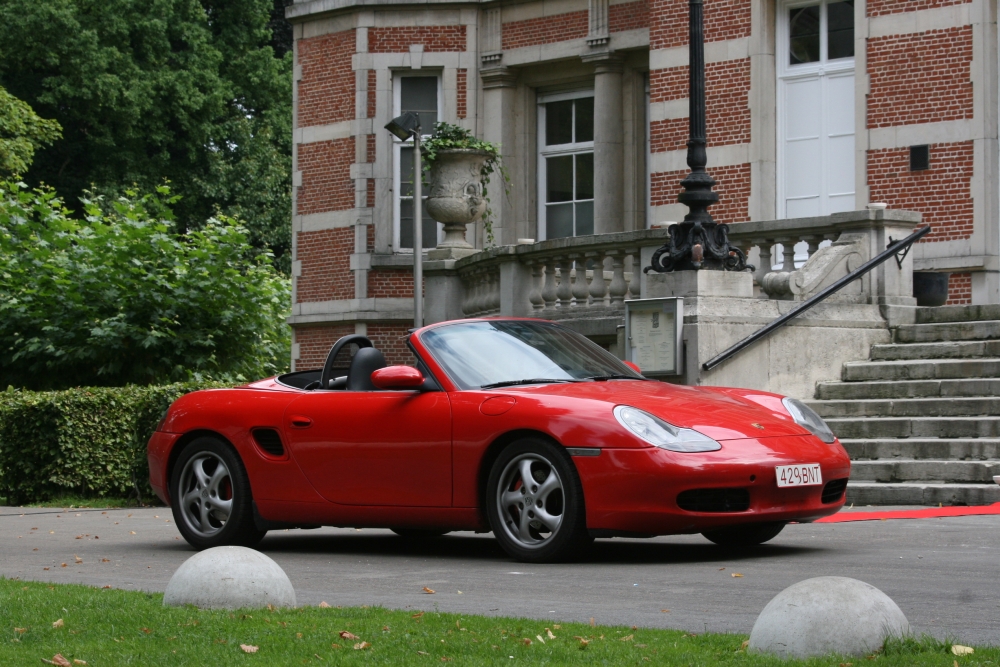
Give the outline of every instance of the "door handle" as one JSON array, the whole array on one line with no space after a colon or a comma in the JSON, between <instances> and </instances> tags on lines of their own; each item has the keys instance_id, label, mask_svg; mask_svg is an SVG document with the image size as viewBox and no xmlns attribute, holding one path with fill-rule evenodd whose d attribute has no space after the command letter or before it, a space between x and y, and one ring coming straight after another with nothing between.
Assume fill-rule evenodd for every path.
<instances>
[{"instance_id":1,"label":"door handle","mask_svg":"<svg viewBox=\"0 0 1000 667\"><path fill-rule=\"evenodd\" d=\"M312 419L304 416L291 416L291 424L292 428L303 429L308 428L313 424Z\"/></svg>"}]
</instances>

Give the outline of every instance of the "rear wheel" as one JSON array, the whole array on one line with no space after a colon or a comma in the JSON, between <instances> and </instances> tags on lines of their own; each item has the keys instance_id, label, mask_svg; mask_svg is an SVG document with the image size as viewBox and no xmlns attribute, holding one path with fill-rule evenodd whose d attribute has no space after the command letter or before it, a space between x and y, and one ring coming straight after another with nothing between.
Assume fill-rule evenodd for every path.
<instances>
[{"instance_id":1,"label":"rear wheel","mask_svg":"<svg viewBox=\"0 0 1000 667\"><path fill-rule=\"evenodd\" d=\"M785 522L775 522L773 523L760 523L738 526L701 533L705 538L721 546L730 547L742 547L755 546L771 540L779 534L785 526Z\"/></svg>"},{"instance_id":2,"label":"rear wheel","mask_svg":"<svg viewBox=\"0 0 1000 667\"><path fill-rule=\"evenodd\" d=\"M487 484L486 506L489 523L496 538L505 551L516 559L528 562L546 562L562 560L579 554L592 540L587 531L583 492L577 471L563 449L541 438L525 438L512 443L500 455L493 465Z\"/></svg>"},{"instance_id":3,"label":"rear wheel","mask_svg":"<svg viewBox=\"0 0 1000 667\"><path fill-rule=\"evenodd\" d=\"M259 543L267 531L258 530L254 522L251 489L244 466L235 451L227 444L216 438L206 436L195 439L185 447L178 458L171 477L170 490L174 518L180 532L191 545L198 549L232 545L252 547Z\"/></svg>"}]
</instances>

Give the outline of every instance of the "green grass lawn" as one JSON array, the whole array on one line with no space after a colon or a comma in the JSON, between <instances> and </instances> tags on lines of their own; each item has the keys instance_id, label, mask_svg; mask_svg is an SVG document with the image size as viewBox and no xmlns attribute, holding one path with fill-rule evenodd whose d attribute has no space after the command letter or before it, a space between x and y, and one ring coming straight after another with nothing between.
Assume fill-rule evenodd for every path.
<instances>
[{"instance_id":1,"label":"green grass lawn","mask_svg":"<svg viewBox=\"0 0 1000 667\"><path fill-rule=\"evenodd\" d=\"M764 665L897 666L923 665L944 667L1000 664L1000 649L978 647L973 655L952 656L950 643L925 639L892 642L884 651L867 658L849 659L832 656L802 663L748 654L741 648L746 636L568 623L369 608L308 607L288 610L201 611L195 608L163 608L162 595L116 590L0 579L0 612L6 637L0 644L0 665L42 665L59 653L72 665L75 659L93 667L120 665L183 665L200 666L249 665L439 665L501 665L534 664L557 665Z\"/></svg>"},{"instance_id":2,"label":"green grass lawn","mask_svg":"<svg viewBox=\"0 0 1000 667\"><path fill-rule=\"evenodd\" d=\"M97 508L105 509L112 508L132 508L141 506L135 499L111 498L86 498L74 496L65 496L49 500L24 504L20 507L72 509ZM144 498L143 507L152 506L162 506L156 497Z\"/></svg>"}]
</instances>

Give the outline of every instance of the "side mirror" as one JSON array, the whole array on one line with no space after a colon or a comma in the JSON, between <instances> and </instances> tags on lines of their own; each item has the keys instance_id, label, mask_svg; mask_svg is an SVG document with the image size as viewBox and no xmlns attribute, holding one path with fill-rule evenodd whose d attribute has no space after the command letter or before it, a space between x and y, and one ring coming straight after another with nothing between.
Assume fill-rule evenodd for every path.
<instances>
[{"instance_id":1,"label":"side mirror","mask_svg":"<svg viewBox=\"0 0 1000 667\"><path fill-rule=\"evenodd\" d=\"M630 361L623 361L623 363L638 373L642 374L641 373L640 367L636 364Z\"/></svg>"},{"instance_id":2,"label":"side mirror","mask_svg":"<svg viewBox=\"0 0 1000 667\"><path fill-rule=\"evenodd\" d=\"M420 371L410 366L391 366L375 370L371 375L371 383L379 389L388 390L417 389L424 383L424 377Z\"/></svg>"}]
</instances>

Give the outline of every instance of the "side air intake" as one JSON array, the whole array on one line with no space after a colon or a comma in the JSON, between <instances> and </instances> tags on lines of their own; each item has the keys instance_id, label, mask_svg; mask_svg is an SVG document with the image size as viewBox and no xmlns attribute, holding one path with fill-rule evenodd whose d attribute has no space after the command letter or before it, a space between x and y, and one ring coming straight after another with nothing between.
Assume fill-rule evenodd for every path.
<instances>
[{"instance_id":1,"label":"side air intake","mask_svg":"<svg viewBox=\"0 0 1000 667\"><path fill-rule=\"evenodd\" d=\"M749 509L750 497L748 490L744 488L716 488L712 489L697 489L685 491L679 494L677 498L677 504L681 509L694 512L717 513L742 512Z\"/></svg>"},{"instance_id":2,"label":"side air intake","mask_svg":"<svg viewBox=\"0 0 1000 667\"><path fill-rule=\"evenodd\" d=\"M257 445L265 452L272 456L284 456L284 451L283 444L277 430L266 428L252 430L252 436Z\"/></svg>"},{"instance_id":3,"label":"side air intake","mask_svg":"<svg viewBox=\"0 0 1000 667\"><path fill-rule=\"evenodd\" d=\"M841 499L847 487L848 479L844 478L830 481L825 484L821 497L821 502L825 504L835 502Z\"/></svg>"}]
</instances>

